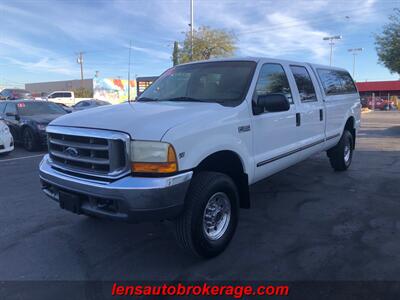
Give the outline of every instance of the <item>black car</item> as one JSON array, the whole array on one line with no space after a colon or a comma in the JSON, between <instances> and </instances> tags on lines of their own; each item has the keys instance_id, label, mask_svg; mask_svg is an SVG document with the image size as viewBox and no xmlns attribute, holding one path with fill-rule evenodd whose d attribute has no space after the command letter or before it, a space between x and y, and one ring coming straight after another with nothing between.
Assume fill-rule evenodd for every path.
<instances>
[{"instance_id":1,"label":"black car","mask_svg":"<svg viewBox=\"0 0 400 300\"><path fill-rule=\"evenodd\" d=\"M88 100L83 100L79 102L73 106L72 107L74 111L83 110L97 107L99 106L110 105L112 104L106 101L94 99L90 99Z\"/></svg>"},{"instance_id":2,"label":"black car","mask_svg":"<svg viewBox=\"0 0 400 300\"><path fill-rule=\"evenodd\" d=\"M46 126L53 120L62 115L67 114L61 107L51 102L36 100L15 100L13 101L0 101L0 115L9 127L12 135L15 141L23 144L24 148L30 151L35 150L41 146L45 145L47 141L46 132Z\"/></svg>"},{"instance_id":3,"label":"black car","mask_svg":"<svg viewBox=\"0 0 400 300\"><path fill-rule=\"evenodd\" d=\"M26 90L22 89L5 89L0 92L0 100L11 100L24 99L28 99L32 98L32 96L30 92Z\"/></svg>"}]
</instances>

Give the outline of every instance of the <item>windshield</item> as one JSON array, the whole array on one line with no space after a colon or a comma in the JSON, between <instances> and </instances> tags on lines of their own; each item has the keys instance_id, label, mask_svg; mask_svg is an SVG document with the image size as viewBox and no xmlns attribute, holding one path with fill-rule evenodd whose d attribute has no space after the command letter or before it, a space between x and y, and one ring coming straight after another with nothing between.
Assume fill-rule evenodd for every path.
<instances>
[{"instance_id":1,"label":"windshield","mask_svg":"<svg viewBox=\"0 0 400 300\"><path fill-rule=\"evenodd\" d=\"M45 102L21 102L17 104L18 110L20 115L27 116L37 115L44 114L64 114L66 113L62 108L57 105L53 103Z\"/></svg>"},{"instance_id":2,"label":"windshield","mask_svg":"<svg viewBox=\"0 0 400 300\"><path fill-rule=\"evenodd\" d=\"M137 101L186 101L213 102L224 103L228 105L236 105L242 102L247 92L256 64L255 62L245 61L225 61L221 62L214 62L200 63L178 66L168 70L148 88L144 92Z\"/></svg>"}]
</instances>

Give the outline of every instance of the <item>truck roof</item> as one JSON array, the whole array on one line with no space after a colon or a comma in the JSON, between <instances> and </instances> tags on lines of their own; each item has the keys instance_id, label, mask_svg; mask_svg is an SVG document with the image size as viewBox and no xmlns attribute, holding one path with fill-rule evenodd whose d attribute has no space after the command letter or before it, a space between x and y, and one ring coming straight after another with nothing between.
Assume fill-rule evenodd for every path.
<instances>
[{"instance_id":1,"label":"truck roof","mask_svg":"<svg viewBox=\"0 0 400 300\"><path fill-rule=\"evenodd\" d=\"M314 68L333 69L337 70L346 71L347 73L347 70L343 68L332 66L327 65L317 64L306 62L296 61L281 59L265 57L254 57L248 56L250 57L242 57L222 58L218 58L198 61L186 63L180 65L185 65L192 64L209 62L228 61L250 61L258 63L259 61L266 60L278 63L283 62L291 64L301 63L302 64L307 64Z\"/></svg>"}]
</instances>

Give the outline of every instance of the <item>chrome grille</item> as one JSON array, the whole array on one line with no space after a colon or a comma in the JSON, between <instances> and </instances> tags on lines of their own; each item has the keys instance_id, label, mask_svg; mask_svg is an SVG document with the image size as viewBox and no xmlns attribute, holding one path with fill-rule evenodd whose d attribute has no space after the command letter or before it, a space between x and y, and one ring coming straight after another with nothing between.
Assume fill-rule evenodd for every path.
<instances>
[{"instance_id":1,"label":"chrome grille","mask_svg":"<svg viewBox=\"0 0 400 300\"><path fill-rule=\"evenodd\" d=\"M48 138L49 155L53 163L53 167L69 173L73 172L75 176L80 174L108 178L115 178L129 171L129 161L128 157L129 151L129 136L123 133L98 130L64 127L48 126L47 130Z\"/></svg>"}]
</instances>

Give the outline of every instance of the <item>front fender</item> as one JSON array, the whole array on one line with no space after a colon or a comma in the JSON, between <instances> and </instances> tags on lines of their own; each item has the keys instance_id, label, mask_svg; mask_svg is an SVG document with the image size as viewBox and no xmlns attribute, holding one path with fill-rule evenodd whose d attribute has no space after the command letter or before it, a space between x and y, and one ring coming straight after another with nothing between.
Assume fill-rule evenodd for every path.
<instances>
[{"instance_id":1,"label":"front fender","mask_svg":"<svg viewBox=\"0 0 400 300\"><path fill-rule=\"evenodd\" d=\"M164 136L162 140L170 143L174 146L178 159L178 166L180 171L193 169L199 165L204 159L213 154L220 151L231 151L237 154L241 161L244 171L248 176L251 182L254 172L254 164L252 156L252 135L251 131L239 132L238 127L245 125L250 124L250 120L247 118L235 118L227 118L214 122L208 122L205 120L202 122L193 122L175 127L167 132Z\"/></svg>"}]
</instances>

